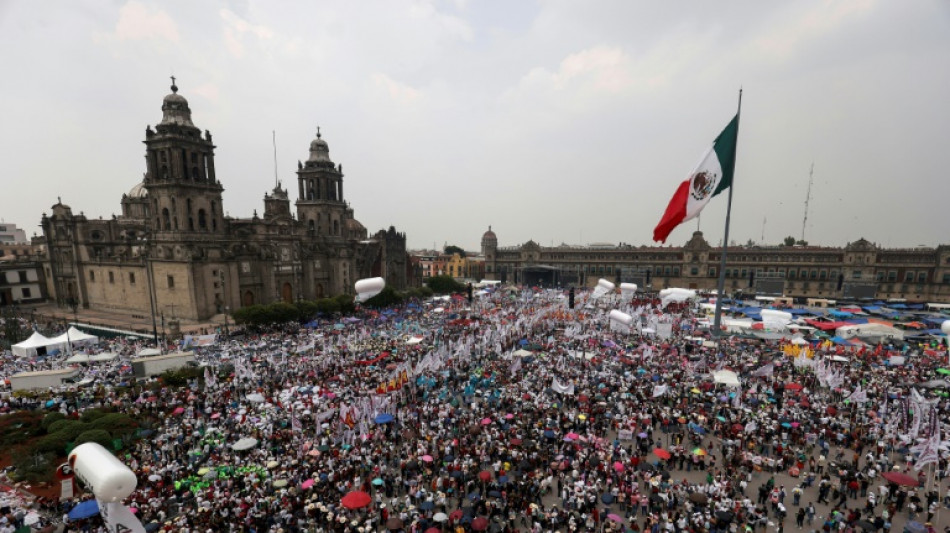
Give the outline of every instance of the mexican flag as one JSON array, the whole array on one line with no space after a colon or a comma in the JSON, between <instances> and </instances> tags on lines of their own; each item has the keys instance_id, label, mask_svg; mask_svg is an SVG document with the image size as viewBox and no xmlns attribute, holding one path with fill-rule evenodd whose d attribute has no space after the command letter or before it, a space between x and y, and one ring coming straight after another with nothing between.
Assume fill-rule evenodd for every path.
<instances>
[{"instance_id":1,"label":"mexican flag","mask_svg":"<svg viewBox=\"0 0 950 533\"><path fill-rule=\"evenodd\" d=\"M669 234L679 225L699 215L711 198L726 190L732 185L738 128L738 115L736 115L714 141L690 176L679 185L661 220L654 230L653 241L665 242Z\"/></svg>"}]
</instances>

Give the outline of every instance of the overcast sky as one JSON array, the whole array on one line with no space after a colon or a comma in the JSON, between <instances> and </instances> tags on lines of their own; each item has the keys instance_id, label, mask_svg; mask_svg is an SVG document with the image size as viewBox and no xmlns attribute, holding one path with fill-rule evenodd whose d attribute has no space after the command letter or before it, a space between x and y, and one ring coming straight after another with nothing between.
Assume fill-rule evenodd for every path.
<instances>
[{"instance_id":1,"label":"overcast sky","mask_svg":"<svg viewBox=\"0 0 950 533\"><path fill-rule=\"evenodd\" d=\"M744 87L730 240L776 242L788 235L801 236L809 168L814 162L814 182L805 238L812 243L839 246L863 236L886 247L950 244L950 173L946 164L950 135L950 2L866 0L773 2L645 1L234 1L0 1L0 6L0 191L0 217L32 232L57 198L92 218L120 213L120 196L143 179L145 127L158 123L172 73L191 106L194 124L215 136L217 176L225 188L223 209L234 217L249 217L274 184L273 129L277 138L277 173L296 201L296 169L319 125L334 161L344 166L344 195L370 232L392 225L407 234L411 249L455 244L474 251L490 224L504 247L533 239L543 245L601 242L647 244L673 192L736 111L738 88ZM722 237L726 197L714 198L702 215L701 228L714 246ZM670 244L682 245L697 226L692 220L671 233Z\"/></svg>"}]
</instances>

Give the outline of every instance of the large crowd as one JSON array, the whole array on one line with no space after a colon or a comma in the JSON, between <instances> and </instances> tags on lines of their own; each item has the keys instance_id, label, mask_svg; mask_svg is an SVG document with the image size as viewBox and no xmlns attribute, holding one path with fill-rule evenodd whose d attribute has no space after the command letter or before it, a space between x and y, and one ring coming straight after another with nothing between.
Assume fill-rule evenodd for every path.
<instances>
[{"instance_id":1,"label":"large crowd","mask_svg":"<svg viewBox=\"0 0 950 533\"><path fill-rule=\"evenodd\" d=\"M328 319L194 348L205 374L185 387L110 386L127 378L128 360L138 347L124 340L102 348L121 353L120 359L84 369L97 384L74 394L53 395L53 407L70 416L88 408L106 407L160 423L119 457L137 473L138 487L126 501L149 531L218 532L524 531L746 532L792 528L831 532L909 530L913 533L936 532L945 492L946 448L939 437L946 421L946 398L914 385L936 379L947 355L903 350L905 365L890 364L898 351L886 347L854 353L818 344L790 349L789 337L772 340L726 336L714 344L708 336L708 320L690 303L664 305L658 299L580 296L577 309L569 309L561 291L501 288L470 303L464 299L409 304L384 311L364 309L346 320ZM55 357L41 363L7 358L2 373L56 366ZM68 531L103 531L101 519L66 520ZM45 408L49 401L10 399L3 408ZM632 326L610 322L608 311L617 308L636 318ZM922 445L937 446L935 459Z\"/></svg>"}]
</instances>

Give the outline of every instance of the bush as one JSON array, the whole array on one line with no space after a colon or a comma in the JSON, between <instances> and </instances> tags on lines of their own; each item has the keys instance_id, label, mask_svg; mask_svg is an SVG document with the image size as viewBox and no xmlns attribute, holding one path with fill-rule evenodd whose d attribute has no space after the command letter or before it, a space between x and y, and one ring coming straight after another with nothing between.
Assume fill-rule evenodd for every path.
<instances>
[{"instance_id":1,"label":"bush","mask_svg":"<svg viewBox=\"0 0 950 533\"><path fill-rule=\"evenodd\" d=\"M273 322L280 323L284 323L297 321L300 319L300 315L296 306L290 303L284 302L278 302L268 306Z\"/></svg>"},{"instance_id":2,"label":"bush","mask_svg":"<svg viewBox=\"0 0 950 533\"><path fill-rule=\"evenodd\" d=\"M122 413L110 413L96 420L88 426L92 429L101 429L110 433L113 437L117 437L123 434L130 433L134 431L138 428L138 424L129 415Z\"/></svg>"},{"instance_id":3,"label":"bush","mask_svg":"<svg viewBox=\"0 0 950 533\"><path fill-rule=\"evenodd\" d=\"M5 446L10 446L22 443L42 433L42 422L43 414L39 411L18 411L0 417L0 445Z\"/></svg>"},{"instance_id":4,"label":"bush","mask_svg":"<svg viewBox=\"0 0 950 533\"><path fill-rule=\"evenodd\" d=\"M82 432L76 439L75 442L75 446L88 442L95 442L105 447L111 447L112 443L112 438L108 431L98 429L93 429Z\"/></svg>"},{"instance_id":5,"label":"bush","mask_svg":"<svg viewBox=\"0 0 950 533\"><path fill-rule=\"evenodd\" d=\"M308 321L314 318L319 311L318 304L314 301L305 300L296 303L295 305L297 309L299 321Z\"/></svg>"},{"instance_id":6,"label":"bush","mask_svg":"<svg viewBox=\"0 0 950 533\"><path fill-rule=\"evenodd\" d=\"M41 426L44 431L50 432L49 429L50 425L55 422L66 419L66 416L60 412L53 412L48 414L42 419Z\"/></svg>"},{"instance_id":7,"label":"bush","mask_svg":"<svg viewBox=\"0 0 950 533\"><path fill-rule=\"evenodd\" d=\"M113 411L106 409L86 409L80 416L80 420L86 423L90 423L104 416L113 412Z\"/></svg>"},{"instance_id":8,"label":"bush","mask_svg":"<svg viewBox=\"0 0 950 533\"><path fill-rule=\"evenodd\" d=\"M328 298L318 300L316 303L319 312L328 315L332 315L340 311L340 307L336 301L336 300Z\"/></svg>"},{"instance_id":9,"label":"bush","mask_svg":"<svg viewBox=\"0 0 950 533\"><path fill-rule=\"evenodd\" d=\"M87 430L90 429L90 425L78 421L70 420L68 425L62 427L58 427L56 431L49 434L52 435L57 435L68 441L73 441L78 435Z\"/></svg>"},{"instance_id":10,"label":"bush","mask_svg":"<svg viewBox=\"0 0 950 533\"><path fill-rule=\"evenodd\" d=\"M36 444L36 450L42 453L51 453L58 456L64 454L68 443L72 441L65 433L55 433L42 437Z\"/></svg>"},{"instance_id":11,"label":"bush","mask_svg":"<svg viewBox=\"0 0 950 533\"><path fill-rule=\"evenodd\" d=\"M399 304L403 302L403 296L387 285L380 293L364 302L364 306L374 308L378 308L387 307Z\"/></svg>"},{"instance_id":12,"label":"bush","mask_svg":"<svg viewBox=\"0 0 950 533\"><path fill-rule=\"evenodd\" d=\"M335 297L334 299L339 306L339 312L346 314L351 313L355 311L355 305L353 296L344 294L342 294Z\"/></svg>"},{"instance_id":13,"label":"bush","mask_svg":"<svg viewBox=\"0 0 950 533\"><path fill-rule=\"evenodd\" d=\"M159 377L164 384L175 387L182 387L187 386L189 381L196 379L203 375L203 369L198 367L186 366L181 368L172 370L168 370L161 374Z\"/></svg>"},{"instance_id":14,"label":"bush","mask_svg":"<svg viewBox=\"0 0 950 533\"><path fill-rule=\"evenodd\" d=\"M55 461L57 455L53 453L35 453L31 450L20 449L13 454L12 466L14 467L13 477L15 481L21 481L36 482L47 481L51 477L56 466Z\"/></svg>"}]
</instances>

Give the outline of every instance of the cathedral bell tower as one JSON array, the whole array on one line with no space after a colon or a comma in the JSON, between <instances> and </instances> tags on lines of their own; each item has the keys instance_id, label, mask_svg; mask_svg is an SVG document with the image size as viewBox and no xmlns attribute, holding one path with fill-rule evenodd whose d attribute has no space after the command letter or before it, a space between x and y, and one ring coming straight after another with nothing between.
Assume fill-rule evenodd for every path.
<instances>
[{"instance_id":1,"label":"cathedral bell tower","mask_svg":"<svg viewBox=\"0 0 950 533\"><path fill-rule=\"evenodd\" d=\"M298 220L307 227L307 234L312 237L318 236L326 238L344 238L347 232L346 221L350 218L348 209L343 196L343 180L342 165L336 165L330 160L328 144L323 140L318 127L316 138L310 143L310 155L305 163L298 162L298 178L299 196L296 204Z\"/></svg>"},{"instance_id":2,"label":"cathedral bell tower","mask_svg":"<svg viewBox=\"0 0 950 533\"><path fill-rule=\"evenodd\" d=\"M146 128L146 171L144 183L149 201L148 222L153 232L216 233L223 231L222 185L215 178L213 145L211 135L206 129L204 134L192 123L190 110L187 100L177 93L178 89L172 76L171 93L164 98L162 107L163 118L153 131L151 127Z\"/></svg>"}]
</instances>

